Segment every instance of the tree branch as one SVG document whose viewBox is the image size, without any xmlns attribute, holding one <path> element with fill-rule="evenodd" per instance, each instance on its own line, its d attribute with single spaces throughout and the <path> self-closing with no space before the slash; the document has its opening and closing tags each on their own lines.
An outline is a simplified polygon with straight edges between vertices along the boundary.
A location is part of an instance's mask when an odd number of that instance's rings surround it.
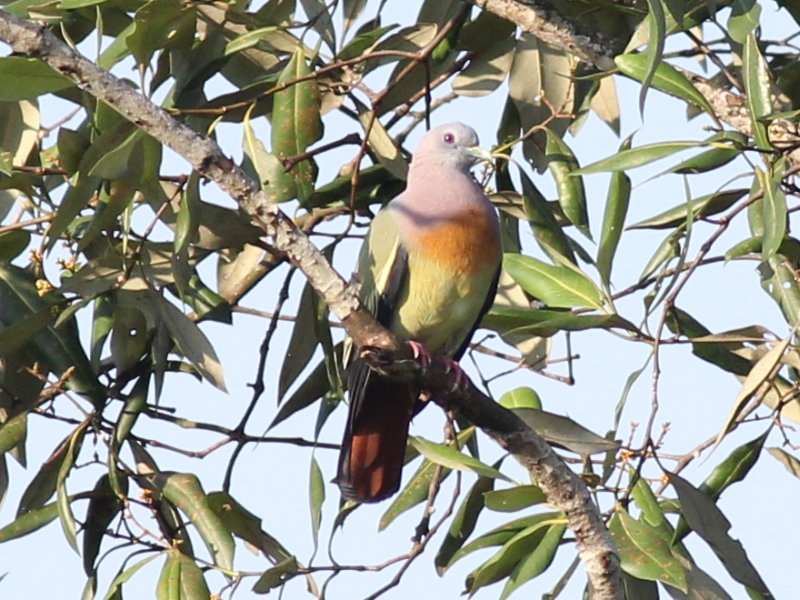
<svg viewBox="0 0 800 600">
<path fill-rule="evenodd" d="M 228 158 L 214 141 L 173 120 L 165 111 L 152 103 L 128 85 L 73 51 L 45 28 L 0 10 L 0 38 L 10 45 L 16 53 L 41 59 L 89 93 L 106 103 L 147 133 L 182 156 L 198 172 L 215 182 L 241 206 L 266 233 L 275 249 L 300 269 L 359 346 L 370 346 L 392 350 L 398 348 L 396 340 L 361 307 L 354 289 L 340 277 L 302 231 L 284 214 L 266 193 L 258 189 L 258 184 Z M 565 513 L 577 540 L 577 547 L 588 574 L 594 600 L 622 600 L 624 596 L 621 581 L 620 564 L 614 541 L 606 529 L 583 481 L 569 469 L 541 438 L 511 412 L 501 407 L 470 384 L 466 393 L 441 395 L 451 409 L 457 409 L 496 440 L 529 470 L 551 504 Z M 444 391 L 448 385 L 443 366 L 425 375 L 424 387 L 433 391 Z"/>
</svg>

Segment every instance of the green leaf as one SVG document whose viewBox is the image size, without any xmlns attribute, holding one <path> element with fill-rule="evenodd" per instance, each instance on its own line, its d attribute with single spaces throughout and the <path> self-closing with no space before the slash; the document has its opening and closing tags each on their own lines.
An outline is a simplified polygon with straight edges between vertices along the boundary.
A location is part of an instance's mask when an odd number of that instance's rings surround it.
<svg viewBox="0 0 800 600">
<path fill-rule="evenodd" d="M 212 492 L 207 495 L 207 501 L 209 506 L 224 524 L 225 528 L 236 536 L 248 542 L 259 549 L 268 557 L 277 562 L 290 558 L 291 554 L 279 541 L 262 529 L 262 520 L 247 510 L 227 493 L 221 492 Z"/>
<path fill-rule="evenodd" d="M 541 544 L 546 533 L 555 525 L 561 526 L 564 522 L 564 517 L 558 514 L 554 515 L 547 513 L 541 515 L 529 526 L 521 530 L 505 542 L 499 551 L 467 576 L 466 585 L 466 591 L 471 594 L 485 586 L 508 577 L 515 568 L 535 551 L 537 547 Z"/>
<path fill-rule="evenodd" d="M 514 512 L 532 506 L 546 502 L 547 499 L 539 487 L 534 485 L 521 485 L 506 489 L 486 492 L 484 496 L 484 503 L 485 507 L 491 510 L 499 512 Z"/>
<path fill-rule="evenodd" d="M 214 563 L 224 569 L 229 570 L 233 567 L 234 544 L 230 533 L 225 527 L 223 523 L 209 505 L 207 497 L 199 481 L 196 476 L 188 473 L 160 472 L 152 475 L 152 483 L 161 494 L 187 516 L 197 529 L 211 554 L 214 559 Z"/>
<path fill-rule="evenodd" d="M 782 187 L 783 174 L 785 161 L 782 159 L 776 163 L 770 165 L 770 171 L 769 175 L 757 168 L 756 173 L 760 181 L 764 194 L 762 201 L 764 229 L 762 241 L 762 258 L 767 260 L 776 255 L 787 234 L 787 224 L 788 210 L 786 197 Z"/>
<path fill-rule="evenodd" d="M 278 86 L 288 86 L 274 93 L 273 100 L 272 125 L 271 135 L 272 143 L 272 152 L 281 160 L 297 157 L 306 152 L 307 148 L 322 136 L 322 124 L 320 118 L 320 98 L 316 80 L 310 79 L 297 83 L 293 83 L 307 77 L 311 74 L 302 49 L 297 49 L 278 79 Z M 290 177 L 294 182 L 297 198 L 301 201 L 307 201 L 312 195 L 317 173 L 316 165 L 310 158 L 297 163 L 288 173 L 282 174 L 282 178 Z"/>
<path fill-rule="evenodd" d="M 92 577 L 95 573 L 95 561 L 98 555 L 102 541 L 105 536 L 108 527 L 116 516 L 124 509 L 123 501 L 112 491 L 109 474 L 103 474 L 96 483 L 91 495 L 84 525 L 83 536 L 83 568 L 88 577 Z M 123 483 L 123 492 L 126 496 L 128 480 L 126 477 L 121 479 Z"/>
<path fill-rule="evenodd" d="M 434 561 L 438 575 L 442 576 L 453 561 L 454 556 L 458 550 L 462 548 L 466 540 L 473 531 L 484 506 L 484 495 L 493 489 L 495 479 L 491 477 L 479 477 L 464 499 L 450 526 L 449 530 L 439 549 Z M 499 469 L 499 461 L 494 466 Z"/>
<path fill-rule="evenodd" d="M 315 330 L 316 312 L 315 291 L 307 282 L 301 293 L 296 318 L 278 380 L 278 399 L 282 399 L 301 372 L 307 367 L 319 343 Z"/>
<path fill-rule="evenodd" d="M 619 509 L 609 523 L 609 530 L 613 535 L 619 550 L 623 570 L 637 578 L 650 581 L 661 581 L 686 593 L 688 589 L 685 570 L 677 559 L 673 556 L 668 543 L 650 525 L 634 519 L 623 510 Z"/>
<path fill-rule="evenodd" d="M 646 49 L 642 54 L 646 60 L 639 100 L 639 110 L 643 116 L 646 96 L 648 90 L 653 81 L 658 65 L 662 63 L 663 53 L 666 35 L 666 26 L 664 10 L 660 0 L 647 0 L 648 9 L 649 37 Z"/>
<path fill-rule="evenodd" d="M 745 189 L 736 189 L 713 193 L 688 201 L 655 216 L 628 226 L 628 230 L 641 229 L 670 229 L 687 222 L 690 214 L 692 221 L 717 214 L 729 208 L 736 202 L 749 192 Z"/>
<path fill-rule="evenodd" d="M 738 132 L 725 131 L 709 138 L 708 142 L 711 148 L 688 159 L 666 170 L 665 173 L 691 174 L 705 173 L 725 165 L 743 154 L 743 149 L 747 143 L 747 137 Z"/>
<path fill-rule="evenodd" d="M 712 500 L 678 475 L 669 472 L 669 482 L 677 492 L 681 507 L 681 511 L 692 529 L 708 544 L 723 564 L 731 577 L 751 590 L 768 598 L 773 598 L 773 596 L 748 558 L 741 542 L 730 537 L 728 532 L 731 526 L 727 519 Z"/>
<path fill-rule="evenodd" d="M 519 173 L 523 194 L 523 203 L 525 215 L 537 242 L 542 249 L 554 262 L 559 263 L 566 260 L 576 265 L 575 256 L 568 239 L 561 226 L 556 219 L 551 208 L 548 203 L 524 171 L 520 169 Z"/>
<path fill-rule="evenodd" d="M 612 314 L 578 314 L 568 311 L 518 308 L 507 306 L 495 305 L 483 319 L 482 326 L 497 331 L 503 335 L 534 335 L 546 337 L 551 336 L 560 331 L 580 331 L 592 329 L 621 329 L 632 332 L 638 331 L 635 326 L 618 315 Z"/>
<path fill-rule="evenodd" d="M 597 269 L 603 282 L 608 286 L 615 253 L 624 228 L 624 224 L 628 209 L 631 191 L 631 180 L 623 171 L 616 171 L 612 175 L 610 180 L 597 256 Z M 621 145 L 620 151 L 624 151 L 630 148 L 631 137 Z"/>
<path fill-rule="evenodd" d="M 19 56 L 8 56 L 0 58 L 0 80 L 13 83 L 13 85 L 7 85 L 0 87 L 0 101 L 11 102 L 22 100 L 32 100 L 44 94 L 60 91 L 74 86 L 71 80 L 58 73 L 40 59 L 26 58 Z"/>
<path fill-rule="evenodd" d="M 135 573 L 155 559 L 163 555 L 161 552 L 150 556 L 136 563 L 118 574 L 113 581 L 104 597 L 104 600 L 119 600 L 121 597 L 121 593 L 122 585 L 128 581 Z"/>
<path fill-rule="evenodd" d="M 18 516 L 13 522 L 0 529 L 0 543 L 5 542 L 22 537 L 39 529 L 50 523 L 58 517 L 59 511 L 56 501 L 37 508 Z"/>
<path fill-rule="evenodd" d="M 25 440 L 27 429 L 27 412 L 23 412 L 8 420 L 0 426 L 0 455 L 4 454 L 12 450 Z"/>
<path fill-rule="evenodd" d="M 179 351 L 188 359 L 201 375 L 221 391 L 227 391 L 225 386 L 223 373 L 221 364 L 212 345 L 199 327 L 182 312 L 160 295 L 154 295 L 153 299 L 159 315 L 169 332 Z"/>
<path fill-rule="evenodd" d="M 289 557 L 268 570 L 264 571 L 254 585 L 252 591 L 258 594 L 267 594 L 273 589 L 284 584 L 298 573 L 299 566 L 295 557 Z"/>
<path fill-rule="evenodd" d="M 693 104 L 710 114 L 714 114 L 713 109 L 705 98 L 684 75 L 665 62 L 659 62 L 656 67 L 651 83 L 654 88 Z M 641 54 L 624 54 L 617 56 L 614 60 L 618 68 L 623 74 L 639 81 L 644 81 L 648 73 L 648 58 Z"/>
<path fill-rule="evenodd" d="M 410 437 L 409 442 L 418 452 L 433 462 L 442 466 L 457 470 L 476 473 L 480 476 L 493 477 L 507 481 L 511 480 L 494 468 L 473 457 L 464 454 L 451 446 L 435 443 L 420 437 Z"/>
<path fill-rule="evenodd" d="M 86 418 L 70 435 L 67 449 L 64 459 L 60 465 L 56 482 L 57 505 L 59 519 L 64 533 L 70 546 L 78 553 L 77 538 L 77 527 L 71 505 L 72 500 L 66 490 L 66 480 L 74 465 L 87 430 L 92 420 L 91 418 Z"/>
<path fill-rule="evenodd" d="M 228 56 L 256 46 L 266 35 L 276 31 L 279 28 L 275 26 L 265 26 L 249 31 L 233 39 L 225 45 L 224 55 Z"/>
<path fill-rule="evenodd" d="M 731 12 L 727 23 L 728 29 L 728 33 L 733 40 L 740 44 L 745 44 L 749 35 L 754 32 L 759 25 L 759 22 L 762 8 L 759 2 L 752 0 L 734 0 L 731 4 Z"/>
<path fill-rule="evenodd" d="M 553 176 L 558 190 L 559 203 L 567 219 L 573 224 L 587 237 L 591 239 L 584 187 L 579 165 L 573 153 L 558 134 L 548 128 L 546 132 L 547 136 L 546 151 L 546 159 L 548 168 Z"/>
<path fill-rule="evenodd" d="M 105 392 L 100 385 L 79 341 L 78 330 L 74 318 L 55 328 L 45 327 L 30 340 L 37 355 L 37 359 L 41 361 L 53 372 L 59 376 L 71 369 L 72 373 L 67 382 L 69 388 L 91 400 L 95 406 L 101 406 L 105 399 Z M 20 322 L 33 314 L 49 309 L 57 311 L 56 305 L 62 303 L 64 298 L 53 292 L 41 297 L 37 290 L 34 278 L 28 272 L 9 264 L 0 264 L 0 305 L 2 309 L 0 321 Z"/>
<path fill-rule="evenodd" d="M 195 562 L 176 548 L 170 548 L 167 552 L 167 559 L 160 575 L 156 590 L 156 596 L 158 600 L 210 600 L 211 596 L 202 572 Z"/>
<path fill-rule="evenodd" d="M 623 171 L 645 165 L 684 150 L 703 146 L 707 142 L 689 141 L 674 141 L 655 143 L 633 148 L 624 149 L 612 156 L 598 161 L 580 169 L 577 173 L 584 175 L 597 173 Z"/>
<path fill-rule="evenodd" d="M 550 565 L 558 549 L 567 527 L 565 523 L 557 523 L 551 525 L 546 531 L 540 542 L 536 546 L 533 551 L 521 560 L 511 574 L 505 585 L 500 598 L 502 600 L 506 598 L 523 584 L 543 573 Z"/>
<path fill-rule="evenodd" d="M 747 106 L 752 121 L 753 135 L 758 148 L 764 150 L 771 150 L 767 127 L 763 120 L 772 112 L 771 95 L 771 89 L 768 71 L 764 60 L 760 53 L 755 35 L 751 32 L 747 37 L 744 45 L 742 59 L 742 71 L 745 87 Z"/>
<path fill-rule="evenodd" d="M 0 234 L 0 261 L 11 261 L 22 253 L 29 246 L 31 238 L 30 232 L 23 230 L 12 230 L 4 233 Z"/>
<path fill-rule="evenodd" d="M 310 469 L 309 498 L 312 536 L 315 550 L 317 547 L 320 527 L 322 519 L 322 508 L 325 498 L 325 484 L 321 470 L 315 458 L 312 455 Z"/>
<path fill-rule="evenodd" d="M 540 397 L 533 389 L 526 387 L 518 387 L 503 394 L 499 400 L 500 405 L 510 410 L 517 409 L 537 409 L 541 410 L 542 406 Z"/>
<path fill-rule="evenodd" d="M 520 418 L 539 435 L 552 445 L 571 450 L 579 454 L 585 455 L 616 450 L 621 445 L 616 441 L 607 439 L 596 434 L 569 418 L 564 416 L 535 409 L 518 408 L 513 411 Z"/>
<path fill-rule="evenodd" d="M 429 494 L 432 480 L 437 471 L 438 462 L 425 459 L 406 485 L 394 499 L 389 507 L 383 514 L 379 522 L 379 531 L 383 530 L 401 514 L 426 500 Z M 464 447 L 475 433 L 475 427 L 468 427 L 458 433 L 456 443 L 459 448 Z M 451 470 L 447 467 L 441 470 L 440 480 L 444 481 L 450 474 Z M 412 460 L 416 453 L 412 447 L 412 456 L 406 459 L 408 463 Z"/>
<path fill-rule="evenodd" d="M 599 309 L 603 307 L 602 295 L 593 282 L 581 272 L 576 269 L 566 267 L 549 265 L 534 258 L 508 253 L 504 255 L 503 268 L 524 290 L 550 307 L 557 308 L 576 308 L 581 307 Z"/>
<path fill-rule="evenodd" d="M 763 445 L 770 431 L 768 428 L 765 433 L 755 439 L 736 448 L 719 464 L 715 468 L 698 489 L 710 498 L 715 501 L 719 498 L 723 491 L 733 484 L 744 479 L 755 464 L 760 456 Z M 674 529 L 673 545 L 678 541 L 683 539 L 690 531 L 688 524 L 682 515 Z"/>
</svg>

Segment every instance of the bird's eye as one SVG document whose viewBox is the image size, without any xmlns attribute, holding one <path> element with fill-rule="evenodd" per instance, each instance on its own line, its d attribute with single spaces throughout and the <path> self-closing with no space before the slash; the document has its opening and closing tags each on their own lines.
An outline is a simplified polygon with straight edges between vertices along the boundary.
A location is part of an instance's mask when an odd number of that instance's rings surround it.
<svg viewBox="0 0 800 600">
<path fill-rule="evenodd" d="M 443 137 L 443 141 L 447 144 L 452 144 L 455 142 L 455 138 L 454 134 L 450 133 L 446 133 Z"/>
</svg>

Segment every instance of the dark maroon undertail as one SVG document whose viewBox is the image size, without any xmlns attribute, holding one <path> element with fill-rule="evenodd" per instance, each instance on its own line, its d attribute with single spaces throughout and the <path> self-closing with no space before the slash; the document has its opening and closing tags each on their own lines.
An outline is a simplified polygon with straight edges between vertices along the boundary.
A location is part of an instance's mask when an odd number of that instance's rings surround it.
<svg viewBox="0 0 800 600">
<path fill-rule="evenodd" d="M 337 482 L 345 498 L 362 502 L 376 502 L 391 496 L 400 486 L 403 465 L 410 421 L 418 394 L 406 384 L 394 382 L 372 371 L 364 364 L 357 361 L 352 365 L 349 378 L 350 402 L 348 420 L 340 454 Z"/>
</svg>

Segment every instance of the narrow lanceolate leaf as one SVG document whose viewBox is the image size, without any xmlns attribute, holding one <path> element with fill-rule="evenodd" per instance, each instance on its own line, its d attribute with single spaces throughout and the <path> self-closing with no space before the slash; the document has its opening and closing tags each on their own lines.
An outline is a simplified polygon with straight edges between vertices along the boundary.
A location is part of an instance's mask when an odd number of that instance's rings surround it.
<svg viewBox="0 0 800 600">
<path fill-rule="evenodd" d="M 602 295 L 593 282 L 581 272 L 567 267 L 556 267 L 533 258 L 514 254 L 506 254 L 504 258 L 503 267 L 510 276 L 527 292 L 543 302 L 549 307 L 558 308 L 588 308 L 601 309 L 603 305 Z"/>
<path fill-rule="evenodd" d="M 197 477 L 191 474 L 162 472 L 154 475 L 152 481 L 157 490 L 188 517 L 197 529 L 214 559 L 215 564 L 224 569 L 232 570 L 234 548 L 233 537 L 216 514 L 210 507 L 205 493 Z"/>
<path fill-rule="evenodd" d="M 645 165 L 678 152 L 689 149 L 703 146 L 706 142 L 692 141 L 676 141 L 651 144 L 622 150 L 614 155 L 598 161 L 580 169 L 576 173 L 584 175 L 605 172 L 623 171 Z"/>
<path fill-rule="evenodd" d="M 761 436 L 736 448 L 718 465 L 714 469 L 707 479 L 697 488 L 711 499 L 716 501 L 725 490 L 733 484 L 744 479 L 755 464 L 760 456 L 763 445 L 770 431 L 769 427 Z M 673 545 L 682 539 L 691 531 L 685 519 L 682 515 L 675 527 L 673 539 Z"/>
<path fill-rule="evenodd" d="M 484 506 L 484 494 L 492 490 L 496 479 L 489 477 L 479 477 L 466 496 L 452 522 L 449 530 L 439 549 L 434 561 L 437 572 L 440 576 L 447 570 L 456 552 L 462 547 L 473 531 Z M 495 467 L 500 467 L 496 462 Z"/>
<path fill-rule="evenodd" d="M 656 530 L 646 523 L 634 519 L 623 510 L 619 508 L 609 524 L 609 528 L 618 546 L 623 570 L 637 578 L 650 581 L 661 581 L 686 593 L 688 591 L 686 573 L 678 560 L 673 555 L 667 541 L 662 538 Z"/>
<path fill-rule="evenodd" d="M 658 66 L 662 61 L 666 32 L 665 14 L 660 0 L 647 0 L 648 9 L 649 37 L 647 47 L 642 54 L 646 58 L 645 69 L 645 75 L 642 81 L 642 86 L 639 99 L 639 109 L 641 114 L 644 114 L 644 106 L 647 92 L 654 78 Z"/>
<path fill-rule="evenodd" d="M 784 465 L 788 472 L 800 479 L 800 461 L 799 459 L 780 448 L 772 447 L 767 450 L 769 454 L 775 458 Z"/>
<path fill-rule="evenodd" d="M 675 474 L 668 473 L 669 481 L 677 493 L 681 506 L 681 511 L 692 529 L 708 544 L 723 564 L 731 577 L 753 592 L 760 594 L 765 598 L 774 598 L 749 559 L 741 542 L 730 537 L 728 532 L 731 526 L 728 520 L 710 498 L 695 488 L 686 480 Z"/>
<path fill-rule="evenodd" d="M 116 515 L 124 508 L 121 500 L 112 490 L 108 473 L 104 474 L 98 480 L 92 492 L 86 516 L 83 534 L 83 565 L 85 573 L 90 577 L 95 573 L 95 561 L 99 553 L 101 543 L 106 534 L 106 530 Z M 127 478 L 122 479 L 124 487 L 121 491 L 127 495 Z"/>
<path fill-rule="evenodd" d="M 788 211 L 786 197 L 782 187 L 782 182 L 785 160 L 781 159 L 770 166 L 769 174 L 764 173 L 761 169 L 756 169 L 756 173 L 760 180 L 761 186 L 764 191 L 764 196 L 762 200 L 764 231 L 762 239 L 762 258 L 767 260 L 776 255 L 786 236 Z"/>
<path fill-rule="evenodd" d="M 262 529 L 262 520 L 247 510 L 226 492 L 212 492 L 207 495 L 207 501 L 210 507 L 220 519 L 228 531 L 258 548 L 268 557 L 277 562 L 287 559 L 292 555 L 279 541 Z"/>
<path fill-rule="evenodd" d="M 192 321 L 188 317 L 160 295 L 153 296 L 160 315 L 178 349 L 192 364 L 202 376 L 222 391 L 226 391 L 222 367 L 214 349 L 210 342 L 197 325 Z"/>
<path fill-rule="evenodd" d="M 504 600 L 506 598 L 523 584 L 541 574 L 550 566 L 567 528 L 565 523 L 553 523 L 546 531 L 542 538 L 530 554 L 523 558 L 512 572 L 500 596 L 500 600 Z"/>
<path fill-rule="evenodd" d="M 408 439 L 412 446 L 424 456 L 433 462 L 442 466 L 462 471 L 475 473 L 481 476 L 492 477 L 509 481 L 510 479 L 494 468 L 473 457 L 467 455 L 452 447 L 437 443 L 418 437 L 412 437 Z"/>
<path fill-rule="evenodd" d="M 660 62 L 655 69 L 651 83 L 652 87 L 671 95 L 692 103 L 707 112 L 713 114 L 713 110 L 708 101 L 686 77 L 667 63 Z M 615 62 L 620 71 L 624 74 L 639 81 L 644 81 L 647 74 L 647 68 L 648 58 L 641 54 L 624 54 L 616 57 Z"/>
<path fill-rule="evenodd" d="M 88 417 L 73 431 L 69 438 L 69 443 L 65 457 L 59 468 L 56 486 L 58 514 L 65 536 L 70 545 L 75 551 L 79 552 L 77 544 L 77 527 L 69 496 L 66 487 L 66 480 L 73 467 L 87 429 L 92 420 Z"/>
<path fill-rule="evenodd" d="M 27 430 L 27 412 L 18 415 L 0 425 L 0 455 L 5 453 L 17 447 L 25 438 Z"/>
<path fill-rule="evenodd" d="M 597 269 L 604 284 L 609 284 L 613 260 L 623 230 L 631 193 L 631 182 L 628 176 L 622 171 L 617 171 L 612 174 L 609 186 L 597 257 Z M 630 137 L 619 150 L 624 151 L 630 147 Z"/>
<path fill-rule="evenodd" d="M 306 63 L 304 52 L 300 48 L 294 54 L 278 79 L 278 86 L 288 86 L 274 94 L 272 118 L 272 152 L 281 160 L 295 158 L 306 152 L 307 148 L 322 136 L 322 123 L 320 117 L 320 100 L 318 87 L 316 81 L 311 79 L 294 83 L 310 75 L 311 71 Z M 310 158 L 295 164 L 286 175 L 292 178 L 296 187 L 296 194 L 299 200 L 304 201 L 311 197 L 316 179 L 316 166 Z"/>
<path fill-rule="evenodd" d="M 562 525 L 565 520 L 562 515 L 540 514 L 531 525 L 512 535 L 495 554 L 467 576 L 466 583 L 466 591 L 471 594 L 485 586 L 508 577 L 526 558 L 531 556 L 542 543 L 545 536 L 552 527 Z"/>
<path fill-rule="evenodd" d="M 739 132 L 726 131 L 709 138 L 708 142 L 711 148 L 692 157 L 666 170 L 665 173 L 691 174 L 698 174 L 708 172 L 725 165 L 743 154 L 743 150 L 747 143 L 747 137 Z"/>
<path fill-rule="evenodd" d="M 735 189 L 712 193 L 686 202 L 652 217 L 628 226 L 629 230 L 640 229 L 670 229 L 687 222 L 690 217 L 692 221 L 717 214 L 729 208 L 749 191 L 745 189 Z"/>
<path fill-rule="evenodd" d="M 201 570 L 193 560 L 175 548 L 171 548 L 167 553 L 167 559 L 160 575 L 156 590 L 156 596 L 158 600 L 210 600 L 211 594 Z"/>
<path fill-rule="evenodd" d="M 576 265 L 574 253 L 562 228 L 556 219 L 550 206 L 545 198 L 522 169 L 519 173 L 523 195 L 523 206 L 525 214 L 535 239 L 544 252 L 556 263 L 560 263 L 566 260 Z"/>
<path fill-rule="evenodd" d="M 309 496 L 311 522 L 314 547 L 316 549 L 318 542 L 319 530 L 322 518 L 322 505 L 325 499 L 325 484 L 321 470 L 315 458 L 312 456 L 310 471 Z"/>
<path fill-rule="evenodd" d="M 137 572 L 143 567 L 162 555 L 162 553 L 156 553 L 136 563 L 132 566 L 119 573 L 110 586 L 103 600 L 118 600 L 121 596 L 121 591 L 122 585 L 128 581 Z"/>
<path fill-rule="evenodd" d="M 793 336 L 793 334 L 773 346 L 752 368 L 745 379 L 739 392 L 734 402 L 733 408 L 723 427 L 717 437 L 717 445 L 727 433 L 741 411 L 745 406 L 748 400 L 758 391 L 761 386 L 769 381 L 774 374 L 776 368 L 779 364 Z"/>
<path fill-rule="evenodd" d="M 758 148 L 764 150 L 771 149 L 766 124 L 761 120 L 772 112 L 770 96 L 771 87 L 766 64 L 760 53 L 755 35 L 752 31 L 748 35 L 744 44 L 742 60 L 742 69 L 747 99 L 747 106 L 751 117 L 754 139 Z"/>
<path fill-rule="evenodd" d="M 559 203 L 567 219 L 585 235 L 591 239 L 585 193 L 582 177 L 578 173 L 580 168 L 574 155 L 558 134 L 547 128 L 546 157 L 547 165 L 555 180 L 558 189 Z"/>
<path fill-rule="evenodd" d="M 0 530 L 0 544 L 24 536 L 37 530 L 50 523 L 58 517 L 58 507 L 56 502 L 52 502 L 36 509 L 30 511 L 18 517 Z"/>
<path fill-rule="evenodd" d="M 541 503 L 546 502 L 546 498 L 541 490 L 538 486 L 530 485 L 523 485 L 506 489 L 486 492 L 484 496 L 484 503 L 485 507 L 491 510 L 499 512 L 514 512 Z"/>
</svg>

